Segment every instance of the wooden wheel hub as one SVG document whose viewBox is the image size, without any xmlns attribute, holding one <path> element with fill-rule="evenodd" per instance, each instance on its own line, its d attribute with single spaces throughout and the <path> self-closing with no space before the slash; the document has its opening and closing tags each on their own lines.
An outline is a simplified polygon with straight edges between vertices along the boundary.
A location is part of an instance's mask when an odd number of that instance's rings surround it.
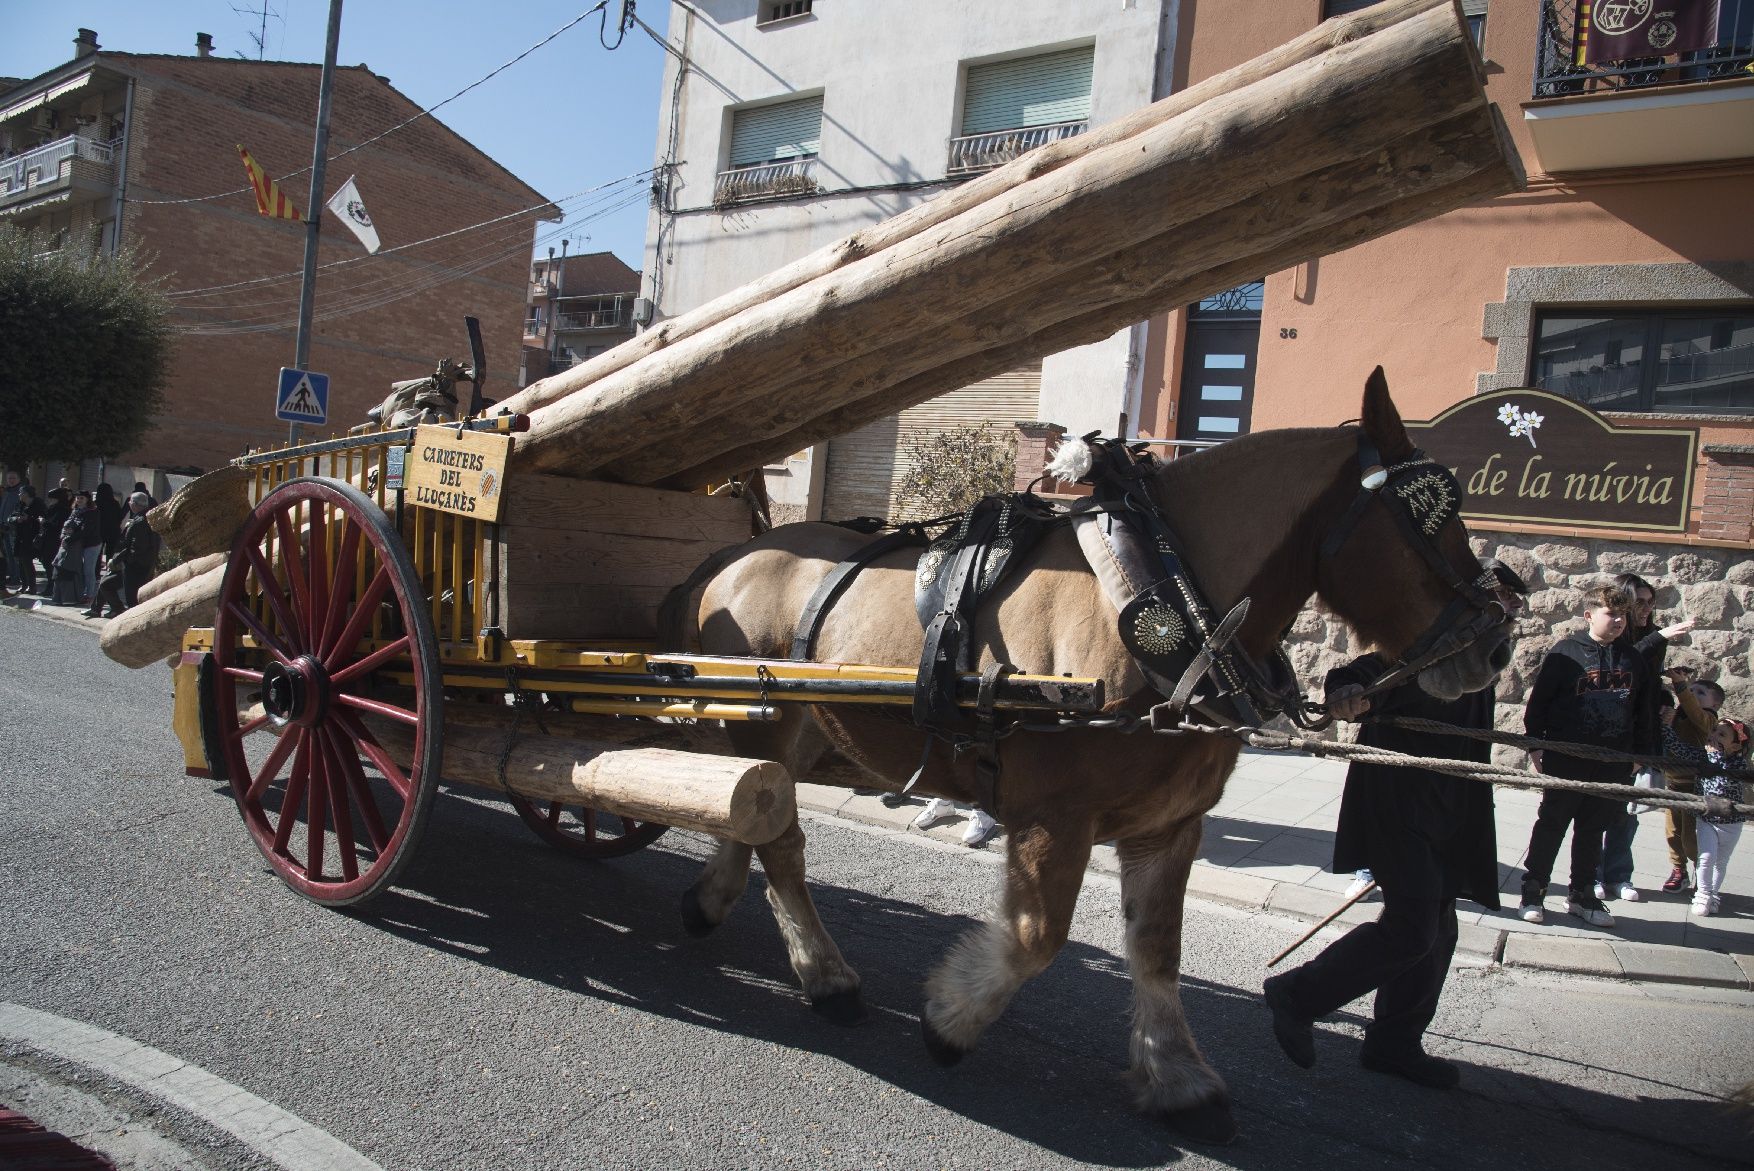
<svg viewBox="0 0 1754 1171">
<path fill-rule="evenodd" d="M 320 661 L 308 654 L 285 664 L 278 661 L 271 662 L 264 668 L 262 678 L 262 699 L 264 710 L 278 725 L 294 724 L 311 728 L 322 721 L 327 710 L 329 685 L 327 672 Z"/>
</svg>

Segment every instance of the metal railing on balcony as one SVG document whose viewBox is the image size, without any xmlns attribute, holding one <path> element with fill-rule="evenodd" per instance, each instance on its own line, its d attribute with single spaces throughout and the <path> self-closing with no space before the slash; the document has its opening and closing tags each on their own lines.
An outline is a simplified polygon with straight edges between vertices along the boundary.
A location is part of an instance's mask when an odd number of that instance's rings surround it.
<svg viewBox="0 0 1754 1171">
<path fill-rule="evenodd" d="M 576 331 L 627 328 L 631 306 L 623 305 L 611 308 L 573 313 L 560 313 L 557 318 L 557 329 L 564 331 Z"/>
<path fill-rule="evenodd" d="M 106 165 L 112 163 L 115 145 L 76 135 L 70 135 L 11 158 L 0 160 L 0 200 L 19 198 L 39 188 L 56 183 L 68 174 L 71 160 L 79 158 Z"/>
<path fill-rule="evenodd" d="M 1088 119 L 957 137 L 950 140 L 947 174 L 952 177 L 975 174 L 998 167 L 1039 146 L 1083 134 L 1088 128 Z"/>
<path fill-rule="evenodd" d="M 801 158 L 749 167 L 735 168 L 719 173 L 715 187 L 714 204 L 720 206 L 790 196 L 814 194 L 820 189 L 814 176 L 816 156 Z"/>
<path fill-rule="evenodd" d="M 1754 62 L 1754 0 L 1719 0 L 1715 43 L 1667 55 L 1642 56 L 1584 64 L 1579 32 L 1580 0 L 1543 0 L 1534 74 L 1533 98 L 1547 98 L 1586 93 L 1607 93 L 1749 77 L 1748 66 Z M 1644 20 L 1661 21 L 1669 17 L 1654 0 L 1594 0 L 1594 16 L 1598 36 L 1601 30 Z M 1647 42 L 1675 35 L 1670 30 L 1645 37 Z"/>
</svg>

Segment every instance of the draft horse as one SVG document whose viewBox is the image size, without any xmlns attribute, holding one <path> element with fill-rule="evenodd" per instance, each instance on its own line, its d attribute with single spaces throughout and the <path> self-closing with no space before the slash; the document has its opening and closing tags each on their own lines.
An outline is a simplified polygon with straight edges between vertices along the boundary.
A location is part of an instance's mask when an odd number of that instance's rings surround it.
<svg viewBox="0 0 1754 1171">
<path fill-rule="evenodd" d="M 1082 728 L 1051 733 L 1024 731 L 1000 741 L 999 816 L 1009 834 L 1002 901 L 997 916 L 968 932 L 926 979 L 922 1027 L 931 1055 L 948 1065 L 970 1050 L 1024 981 L 1042 971 L 1065 943 L 1093 842 L 1117 843 L 1134 1005 L 1130 1070 L 1140 1109 L 1160 1115 L 1189 1137 L 1224 1142 L 1236 1133 L 1225 1083 L 1201 1055 L 1184 1017 L 1178 990 L 1184 896 L 1205 813 L 1217 803 L 1240 752 L 1232 737 L 1132 734 Z M 1360 456 L 1372 443 L 1384 466 L 1419 462 L 1378 368 L 1366 385 L 1360 425 L 1263 432 L 1164 464 L 1148 485 L 1155 503 L 1181 539 L 1199 584 L 1219 614 L 1244 597 L 1252 600 L 1238 642 L 1255 659 L 1269 654 L 1312 594 L 1391 661 L 1465 619 L 1472 633 L 1415 676 L 1429 692 L 1449 698 L 1487 685 L 1509 661 L 1509 622 L 1470 587 L 1484 573 L 1454 508 L 1422 539 L 1370 495 Z M 1117 615 L 1073 537 L 1063 525 L 1044 535 L 982 605 L 973 630 L 977 663 L 1009 662 L 1028 672 L 1101 678 L 1114 709 L 1141 712 L 1160 701 L 1117 633 Z M 824 575 L 870 538 L 842 527 L 807 522 L 780 527 L 746 544 L 706 579 L 697 604 L 681 599 L 706 653 L 785 658 L 804 607 Z M 970 803 L 978 793 L 971 763 L 902 719 L 844 705 L 795 708 L 777 723 L 730 725 L 738 752 L 782 762 L 804 776 L 828 740 L 885 786 L 898 788 L 926 760 L 917 790 Z M 914 666 L 924 637 L 913 600 L 917 549 L 897 551 L 870 564 L 828 612 L 815 644 L 818 661 Z M 795 821 L 776 841 L 756 848 L 792 966 L 814 1006 L 836 1019 L 860 1020 L 859 977 L 823 928 L 805 885 L 804 835 Z M 684 897 L 684 921 L 698 934 L 721 923 L 744 888 L 752 849 L 726 841 Z"/>
</svg>

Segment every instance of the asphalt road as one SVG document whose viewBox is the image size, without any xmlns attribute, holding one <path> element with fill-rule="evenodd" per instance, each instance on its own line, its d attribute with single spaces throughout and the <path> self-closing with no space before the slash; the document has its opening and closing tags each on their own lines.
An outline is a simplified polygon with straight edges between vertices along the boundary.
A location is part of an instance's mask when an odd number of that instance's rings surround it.
<svg viewBox="0 0 1754 1171">
<path fill-rule="evenodd" d="M 291 895 L 265 868 L 225 792 L 183 775 L 169 726 L 169 672 L 128 672 L 102 659 L 91 634 L 0 610 L 0 999 L 100 1026 L 193 1062 L 323 1129 L 389 1169 L 560 1168 L 1199 1167 L 1698 1168 L 1754 1163 L 1754 1132 L 1717 1097 L 1754 1075 L 1754 996 L 1458 970 L 1429 1044 L 1463 1066 L 1464 1088 L 1444 1095 L 1360 1070 L 1356 1059 L 1360 1005 L 1322 1030 L 1316 1070 L 1294 1069 L 1273 1046 L 1257 994 L 1265 960 L 1302 928 L 1288 921 L 1194 903 L 1188 924 L 1183 993 L 1197 1036 L 1231 1085 L 1244 1135 L 1228 1149 L 1179 1148 L 1172 1134 L 1125 1104 L 1128 998 L 1115 885 L 1092 878 L 1065 954 L 1023 991 L 977 1052 L 953 1071 L 932 1066 L 917 1037 L 922 975 L 994 897 L 993 859 L 886 839 L 844 824 L 808 823 L 816 898 L 826 924 L 863 975 L 872 1021 L 846 1030 L 811 1015 L 797 991 L 757 879 L 718 933 L 699 942 L 684 935 L 675 907 L 705 852 L 705 840 L 675 832 L 638 856 L 598 866 L 571 861 L 538 842 L 508 810 L 447 791 L 402 886 L 357 915 L 321 910 Z M 218 1169 L 266 1165 L 216 1132 L 165 1111 L 145 1119 Z M 9 1048 L 0 1061 L 70 1082 L 79 1071 Z M 127 1108 L 129 1093 L 82 1074 L 81 1086 Z"/>
</svg>

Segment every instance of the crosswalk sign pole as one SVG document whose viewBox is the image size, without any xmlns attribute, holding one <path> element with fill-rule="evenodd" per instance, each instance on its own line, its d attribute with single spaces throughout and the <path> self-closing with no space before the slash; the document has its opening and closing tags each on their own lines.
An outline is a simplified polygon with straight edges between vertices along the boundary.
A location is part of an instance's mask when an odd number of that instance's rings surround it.
<svg viewBox="0 0 1754 1171">
<path fill-rule="evenodd" d="M 303 271 L 295 349 L 295 368 L 307 370 L 313 309 L 319 232 L 325 203 L 323 194 L 334 75 L 336 64 L 343 0 L 330 0 L 325 56 L 322 68 L 309 198 L 306 205 L 307 215 Z M 289 444 L 297 444 L 300 436 L 300 424 L 295 421 L 289 425 Z"/>
</svg>

